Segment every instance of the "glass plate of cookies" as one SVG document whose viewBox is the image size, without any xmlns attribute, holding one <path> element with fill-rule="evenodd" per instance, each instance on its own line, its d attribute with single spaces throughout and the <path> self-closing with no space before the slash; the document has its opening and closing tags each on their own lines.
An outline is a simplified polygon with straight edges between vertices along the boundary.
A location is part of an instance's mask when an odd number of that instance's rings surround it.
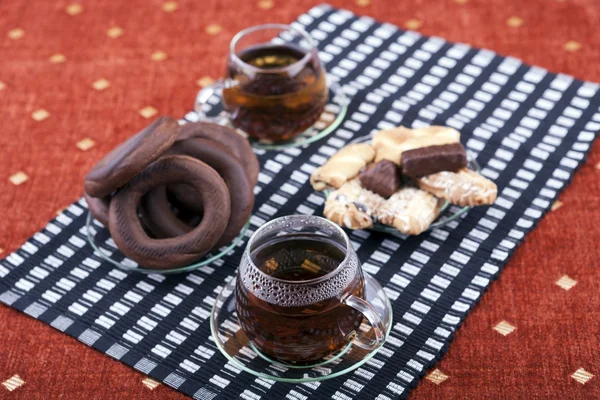
<svg viewBox="0 0 600 400">
<path fill-rule="evenodd" d="M 348 229 L 367 229 L 397 235 L 416 235 L 445 225 L 465 214 L 471 207 L 492 204 L 498 195 L 495 183 L 480 174 L 481 169 L 473 155 L 467 153 L 460 143 L 460 133 L 453 128 L 437 126 L 413 129 L 400 126 L 356 139 L 333 155 L 325 164 L 314 171 L 311 176 L 311 183 L 314 189 L 322 191 L 326 199 L 324 210 L 325 217 Z"/>
</svg>

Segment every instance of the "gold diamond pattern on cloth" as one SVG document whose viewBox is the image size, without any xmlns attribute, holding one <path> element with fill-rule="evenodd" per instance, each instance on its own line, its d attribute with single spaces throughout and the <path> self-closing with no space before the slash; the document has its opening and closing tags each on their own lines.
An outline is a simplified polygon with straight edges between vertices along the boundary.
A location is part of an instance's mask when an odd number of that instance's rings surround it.
<svg viewBox="0 0 600 400">
<path fill-rule="evenodd" d="M 156 51 L 151 54 L 151 60 L 156 61 L 161 61 L 165 60 L 168 56 L 166 52 L 159 50 L 160 51 Z"/>
<path fill-rule="evenodd" d="M 573 287 L 577 284 L 577 281 L 573 279 L 566 275 L 565 275 L 555 282 L 555 284 L 559 286 L 563 289 L 567 291 Z"/>
<path fill-rule="evenodd" d="M 426 376 L 426 379 L 438 385 L 442 383 L 449 378 L 449 376 L 445 374 L 438 369 L 434 369 L 431 373 Z"/>
<path fill-rule="evenodd" d="M 49 58 L 50 63 L 57 64 L 63 63 L 67 60 L 65 55 L 58 53 L 51 55 Z"/>
<path fill-rule="evenodd" d="M 83 7 L 81 4 L 75 3 L 67 6 L 65 10 L 68 15 L 74 16 L 79 14 L 83 11 Z"/>
<path fill-rule="evenodd" d="M 501 322 L 494 326 L 493 329 L 504 336 L 506 336 L 513 332 L 513 331 L 517 328 L 506 321 L 501 321 Z"/>
<path fill-rule="evenodd" d="M 217 24 L 210 24 L 205 28 L 205 32 L 210 35 L 214 35 L 212 36 L 219 34 L 222 30 L 222 29 L 221 25 Z"/>
<path fill-rule="evenodd" d="M 107 80 L 103 78 L 102 78 L 93 82 L 92 86 L 95 90 L 100 91 L 107 89 L 109 86 L 110 88 L 110 82 Z"/>
<path fill-rule="evenodd" d="M 16 389 L 25 384 L 25 382 L 19 375 L 15 375 L 10 378 L 2 383 L 3 386 L 10 392 L 14 391 Z"/>
<path fill-rule="evenodd" d="M 46 110 L 44 109 L 38 109 L 31 114 L 31 117 L 36 121 L 42 121 L 50 117 L 51 114 Z"/>
<path fill-rule="evenodd" d="M 10 39 L 15 40 L 21 39 L 25 34 L 25 32 L 23 29 L 19 28 L 15 28 L 8 31 L 7 35 Z"/>
<path fill-rule="evenodd" d="M 95 141 L 89 138 L 85 138 L 77 142 L 76 146 L 82 151 L 86 151 L 94 147 L 95 145 Z"/>
<path fill-rule="evenodd" d="M 157 114 L 158 112 L 159 111 L 155 108 L 151 106 L 146 106 L 139 111 L 139 114 L 143 117 L 147 119 L 151 118 Z"/>
<path fill-rule="evenodd" d="M 161 7 L 163 11 L 168 12 L 175 12 L 173 11 L 177 10 L 178 6 L 177 2 L 173 1 L 170 1 L 163 3 L 162 7 Z"/>
<path fill-rule="evenodd" d="M 580 368 L 572 374 L 571 377 L 581 384 L 586 384 L 594 375 L 582 368 Z"/>
<path fill-rule="evenodd" d="M 9 179 L 12 184 L 16 186 L 18 186 L 24 183 L 28 180 L 28 175 L 22 171 L 20 171 L 10 176 Z"/>
<path fill-rule="evenodd" d="M 422 27 L 423 24 L 421 20 L 417 19 L 410 19 L 405 23 L 405 27 L 408 29 L 413 30 L 417 30 Z"/>
<path fill-rule="evenodd" d="M 153 390 L 160 386 L 160 383 L 150 378 L 145 378 L 142 382 L 142 384 L 148 388 L 149 390 Z"/>
<path fill-rule="evenodd" d="M 564 50 L 571 52 L 575 52 L 581 49 L 582 45 L 578 42 L 573 40 L 569 40 L 571 41 L 566 42 L 564 46 Z"/>
<path fill-rule="evenodd" d="M 264 10 L 267 10 L 273 8 L 274 4 L 272 0 L 260 0 L 258 3 L 258 7 Z"/>
<path fill-rule="evenodd" d="M 113 26 L 106 31 L 107 36 L 108 36 L 111 38 L 117 38 L 123 35 L 123 29 L 117 26 Z"/>
<path fill-rule="evenodd" d="M 523 25 L 524 21 L 520 18 L 515 16 L 511 16 L 507 21 L 507 24 L 508 26 L 513 28 L 517 28 Z"/>
</svg>

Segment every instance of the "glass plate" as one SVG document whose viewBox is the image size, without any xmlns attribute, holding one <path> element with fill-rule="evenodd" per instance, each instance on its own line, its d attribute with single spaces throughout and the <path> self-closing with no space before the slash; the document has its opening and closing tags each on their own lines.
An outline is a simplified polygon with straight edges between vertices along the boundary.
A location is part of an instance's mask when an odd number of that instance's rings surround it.
<svg viewBox="0 0 600 400">
<path fill-rule="evenodd" d="M 455 206 L 447 201 L 441 206 L 439 215 L 436 219 L 425 231 L 428 231 L 442 227 L 451 222 L 457 219 L 468 211 L 471 207 L 468 206 L 462 207 Z M 393 227 L 379 223 L 374 223 L 372 227 L 367 229 L 369 230 L 391 234 L 397 236 L 407 236 Z M 467 152 L 468 163 L 467 167 L 472 170 L 478 172 L 482 171 L 474 156 Z M 366 135 L 366 136 L 358 138 L 350 142 L 349 144 L 360 143 L 366 143 L 372 140 L 372 135 Z M 322 191 L 322 192 L 326 199 L 331 190 L 332 189 L 326 189 Z"/>
<path fill-rule="evenodd" d="M 335 83 L 328 83 L 329 91 L 329 96 L 325 108 L 318 121 L 312 126 L 299 135 L 287 141 L 281 142 L 275 142 L 264 140 L 257 140 L 250 138 L 247 138 L 254 148 L 266 150 L 279 150 L 288 148 L 305 146 L 329 135 L 341 124 L 347 112 L 350 100 L 344 92 L 339 84 Z M 210 117 L 205 120 L 232 127 L 226 112 L 222 112 L 216 116 Z"/>
<path fill-rule="evenodd" d="M 96 241 L 96 237 L 99 229 L 103 230 L 107 229 L 101 225 L 97 226 L 92 226 L 93 216 L 88 212 L 86 223 L 86 234 L 88 241 L 97 254 L 103 259 L 114 265 L 119 269 L 147 274 L 173 274 L 192 271 L 201 267 L 209 264 L 221 258 L 231 251 L 244 237 L 249 225 L 249 221 L 245 224 L 240 233 L 229 245 L 218 249 L 218 252 L 211 252 L 205 255 L 195 263 L 182 267 L 167 269 L 152 269 L 146 268 L 125 257 L 116 247 L 114 243 L 106 243 L 99 245 Z M 112 253 L 102 249 L 107 247 L 111 248 Z M 112 242 L 110 235 L 108 239 Z"/>
<path fill-rule="evenodd" d="M 232 278 L 227 284 L 216 299 L 210 318 L 211 331 L 213 338 L 219 349 L 234 366 L 256 376 L 277 381 L 298 383 L 303 382 L 319 381 L 333 378 L 353 371 L 368 361 L 377 353 L 378 349 L 370 351 L 361 348 L 350 343 L 339 352 L 321 361 L 309 366 L 300 366 L 287 364 L 271 359 L 266 355 L 260 352 L 249 340 L 241 328 L 237 316 L 235 302 L 235 287 L 236 279 Z M 392 325 L 392 306 L 385 292 L 377 281 L 365 272 L 365 298 L 378 312 L 386 329 L 386 337 L 388 336 Z M 369 329 L 366 335 L 373 334 L 373 330 Z"/>
</svg>

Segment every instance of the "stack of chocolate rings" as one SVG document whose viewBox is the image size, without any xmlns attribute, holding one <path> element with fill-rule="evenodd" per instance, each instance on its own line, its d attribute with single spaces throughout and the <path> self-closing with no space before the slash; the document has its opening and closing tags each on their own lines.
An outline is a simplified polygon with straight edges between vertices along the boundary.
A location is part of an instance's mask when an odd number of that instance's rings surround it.
<svg viewBox="0 0 600 400">
<path fill-rule="evenodd" d="M 160 117 L 150 125 L 111 151 L 93 167 L 84 180 L 84 197 L 93 216 L 108 229 L 114 242 L 124 255 L 148 269 L 171 269 L 188 265 L 213 250 L 229 243 L 239 234 L 250 216 L 254 203 L 253 188 L 257 182 L 260 165 L 248 141 L 232 129 L 207 122 L 192 123 L 180 126 L 174 118 Z"/>
</svg>

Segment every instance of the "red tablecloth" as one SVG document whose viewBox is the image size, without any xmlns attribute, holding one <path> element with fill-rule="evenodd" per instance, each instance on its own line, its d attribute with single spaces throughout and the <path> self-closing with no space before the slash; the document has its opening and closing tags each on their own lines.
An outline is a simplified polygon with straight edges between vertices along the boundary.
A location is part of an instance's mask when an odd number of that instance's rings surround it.
<svg viewBox="0 0 600 400">
<path fill-rule="evenodd" d="M 289 22 L 318 2 L 314 0 L 191 1 L 131 0 L 86 2 L 3 0 L 0 4 L 0 119 L 3 123 L 0 138 L 0 246 L 6 254 L 16 248 L 62 208 L 80 196 L 82 178 L 90 167 L 118 142 L 148 123 L 139 110 L 152 106 L 158 114 L 181 116 L 190 110 L 199 85 L 222 74 L 228 42 L 236 31 L 251 25 L 268 22 Z M 422 381 L 411 397 L 430 399 L 528 398 L 577 399 L 600 398 L 600 227 L 600 143 L 596 144 L 588 162 L 583 166 L 557 206 L 527 238 L 502 275 L 465 323 L 431 379 Z M 600 3 L 596 0 L 372 0 L 334 1 L 330 4 L 429 34 L 486 48 L 586 80 L 600 81 Z M 0 398 L 42 399 L 55 398 L 183 398 L 163 384 L 150 391 L 139 373 L 8 307 L 0 307 L 0 383 L 17 374 L 25 383 L 11 392 L 0 385 Z M 492 328 L 503 320 L 517 328 L 505 337 Z M 565 274 L 577 283 L 567 291 L 555 283 Z M 580 381 L 596 374 L 584 384 L 570 376 L 582 367 L 576 376 Z M 13 388 L 22 381 L 14 379 L 6 385 Z M 91 138 L 96 145 L 85 150 Z"/>
</svg>

